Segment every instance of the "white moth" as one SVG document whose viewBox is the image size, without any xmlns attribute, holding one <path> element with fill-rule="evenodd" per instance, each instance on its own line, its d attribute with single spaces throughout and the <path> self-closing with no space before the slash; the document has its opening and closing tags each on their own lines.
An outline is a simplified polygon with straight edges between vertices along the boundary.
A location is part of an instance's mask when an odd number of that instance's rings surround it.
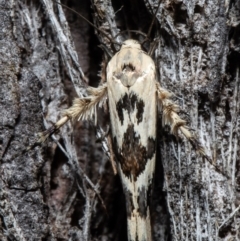
<svg viewBox="0 0 240 241">
<path fill-rule="evenodd" d="M 156 129 L 157 113 L 158 109 L 162 109 L 163 125 L 167 124 L 171 126 L 171 130 L 173 134 L 177 135 L 178 129 L 192 143 L 195 148 L 202 156 L 207 157 L 202 147 L 194 136 L 189 131 L 184 120 L 181 119 L 176 112 L 179 107 L 169 100 L 169 92 L 161 88 L 156 78 L 156 71 L 154 62 L 150 56 L 142 50 L 138 41 L 130 39 L 124 42 L 119 52 L 116 53 L 109 62 L 107 68 L 107 81 L 102 85 L 97 88 L 88 88 L 89 96 L 87 97 L 75 99 L 73 106 L 66 110 L 63 118 L 56 123 L 53 127 L 42 133 L 41 142 L 52 134 L 70 119 L 89 120 L 96 114 L 96 107 L 101 106 L 107 99 L 110 113 L 112 142 L 114 155 L 117 166 L 118 172 L 121 178 L 126 201 L 127 214 L 128 236 L 128 241 L 152 241 L 149 206 L 151 198 L 152 187 L 155 166 L 156 152 Z"/>
<path fill-rule="evenodd" d="M 128 239 L 141 241 L 146 240 L 151 240 L 151 230 L 149 208 L 150 196 L 155 166 L 156 152 L 156 131 L 157 109 L 156 74 L 154 62 L 147 54 L 143 52 L 139 43 L 134 40 L 128 40 L 123 43 L 120 51 L 112 58 L 107 67 L 107 76 L 108 96 L 114 152 L 117 160 L 118 168 L 121 178 L 126 200 L 127 207 L 128 229 Z"/>
</svg>

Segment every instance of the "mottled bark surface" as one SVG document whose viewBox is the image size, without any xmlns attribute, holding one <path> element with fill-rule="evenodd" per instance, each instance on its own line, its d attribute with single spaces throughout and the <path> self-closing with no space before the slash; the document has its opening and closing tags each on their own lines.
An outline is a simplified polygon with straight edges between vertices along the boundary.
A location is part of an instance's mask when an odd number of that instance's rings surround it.
<svg viewBox="0 0 240 241">
<path fill-rule="evenodd" d="M 101 147 L 101 140 L 97 140 L 92 123 L 70 123 L 43 145 L 23 154 L 22 151 L 35 141 L 36 134 L 51 126 L 61 115 L 61 110 L 70 106 L 74 97 L 86 95 L 85 90 L 87 85 L 97 86 L 100 81 L 99 73 L 101 61 L 115 51 L 106 37 L 95 30 L 75 14 L 48 0 L 10 1 L 0 0 L 0 153 L 1 157 L 0 170 L 0 240 L 126 240 L 126 215 L 124 198 L 118 176 L 114 176 L 111 165 Z M 212 157 L 214 163 L 225 175 L 216 170 L 214 166 L 198 157 L 189 143 L 183 138 L 176 139 L 170 133 L 168 128 L 161 128 L 161 115 L 159 119 L 159 131 L 158 154 L 151 215 L 152 219 L 154 240 L 240 240 L 239 227 L 239 207 L 240 203 L 239 184 L 240 177 L 239 168 L 240 153 L 239 149 L 240 87 L 239 77 L 240 55 L 240 1 L 194 0 L 169 0 L 161 2 L 151 37 L 157 39 L 153 57 L 157 66 L 160 85 L 173 93 L 173 99 L 179 104 L 181 117 L 185 119 L 206 148 L 208 155 Z M 103 1 L 74 0 L 63 2 L 83 15 L 113 37 L 123 30 L 137 30 L 147 33 L 154 13 L 158 5 L 158 1 Z M 98 118 L 101 125 L 106 130 L 109 116 L 99 111 Z M 130 37 L 127 32 L 122 32 L 115 40 L 119 42 Z M 143 36 L 135 35 L 131 36 L 142 40 Z"/>
</svg>

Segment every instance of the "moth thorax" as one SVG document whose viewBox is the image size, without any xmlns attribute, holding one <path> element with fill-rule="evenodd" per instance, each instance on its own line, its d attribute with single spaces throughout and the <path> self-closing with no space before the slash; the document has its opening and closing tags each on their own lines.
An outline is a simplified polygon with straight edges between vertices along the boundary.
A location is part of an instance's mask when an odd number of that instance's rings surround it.
<svg viewBox="0 0 240 241">
<path fill-rule="evenodd" d="M 141 49 L 141 45 L 140 44 L 137 40 L 130 39 L 125 41 L 122 43 L 121 49 L 126 48 L 132 48 Z"/>
</svg>

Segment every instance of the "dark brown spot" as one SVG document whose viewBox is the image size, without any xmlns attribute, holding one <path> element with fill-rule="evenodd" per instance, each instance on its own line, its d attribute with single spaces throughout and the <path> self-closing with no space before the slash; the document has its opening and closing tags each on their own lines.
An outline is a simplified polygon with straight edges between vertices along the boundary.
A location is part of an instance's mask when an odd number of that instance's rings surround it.
<svg viewBox="0 0 240 241">
<path fill-rule="evenodd" d="M 116 141 L 116 138 L 114 138 L 113 145 L 114 145 L 115 153 L 117 160 L 120 164 L 123 172 L 128 178 L 131 178 L 132 175 L 135 181 L 136 181 L 137 177 L 144 171 L 147 161 L 153 157 L 155 150 L 155 141 L 154 139 L 149 137 L 148 140 L 148 146 L 146 147 L 142 146 L 139 133 L 135 132 L 133 124 L 129 124 L 127 129 L 123 137 L 123 141 L 122 148 L 119 148 Z"/>
</svg>

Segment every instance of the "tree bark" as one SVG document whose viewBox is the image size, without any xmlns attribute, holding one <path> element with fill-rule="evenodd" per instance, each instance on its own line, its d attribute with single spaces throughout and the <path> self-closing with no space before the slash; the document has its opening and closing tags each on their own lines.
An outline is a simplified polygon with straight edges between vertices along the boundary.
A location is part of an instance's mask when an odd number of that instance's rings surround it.
<svg viewBox="0 0 240 241">
<path fill-rule="evenodd" d="M 0 0 L 0 86 L 0 153 L 1 157 L 0 170 L 0 240 L 127 240 L 125 202 L 119 177 L 114 175 L 107 155 L 102 150 L 102 142 L 106 140 L 102 129 L 107 132 L 107 128 L 109 116 L 101 109 L 98 114 L 98 123 L 101 128 L 95 129 L 93 123 L 69 123 L 44 144 L 26 152 L 26 148 L 35 141 L 37 133 L 43 131 L 57 121 L 61 116 L 61 111 L 70 106 L 74 98 L 86 95 L 86 85 L 97 86 L 104 77 L 107 60 L 117 49 L 119 45 L 112 44 L 105 35 L 91 26 L 76 14 L 50 0 L 8 1 Z M 168 0 L 161 1 L 150 37 L 152 44 L 155 37 L 153 57 L 157 67 L 160 85 L 172 93 L 172 98 L 180 107 L 179 114 L 199 138 L 212 160 L 213 165 L 200 157 L 183 137 L 174 138 L 168 127 L 162 127 L 160 114 L 158 128 L 158 154 L 151 212 L 153 240 L 240 240 L 239 230 L 239 166 L 240 152 L 239 148 L 240 120 L 239 70 L 240 62 L 240 2 L 236 0 Z M 136 30 L 147 33 L 159 1 L 136 0 L 106 1 L 96 0 L 66 1 L 62 3 L 79 12 L 119 43 L 128 38 L 144 39 L 144 35 L 132 33 L 128 30 Z M 143 47 L 150 48 L 149 41 Z M 100 66 L 103 60 L 102 72 Z"/>
</svg>

